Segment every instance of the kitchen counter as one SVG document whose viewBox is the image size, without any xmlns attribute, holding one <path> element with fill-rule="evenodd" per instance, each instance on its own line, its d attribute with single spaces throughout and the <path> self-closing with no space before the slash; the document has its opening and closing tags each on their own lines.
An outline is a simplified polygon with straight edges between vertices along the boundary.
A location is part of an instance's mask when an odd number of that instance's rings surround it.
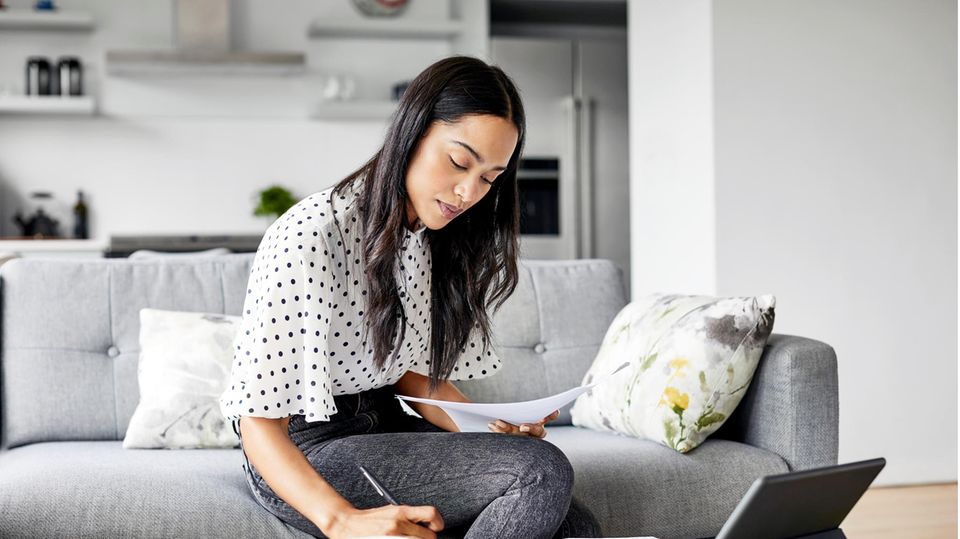
<svg viewBox="0 0 960 539">
<path fill-rule="evenodd" d="M 194 252 L 217 248 L 225 248 L 233 252 L 256 252 L 263 234 L 186 234 L 184 235 L 112 235 L 106 238 L 84 239 L 36 239 L 0 237 L 0 263 L 8 259 L 20 256 L 27 257 L 81 256 L 100 257 L 125 257 L 138 250 L 150 250 L 162 252 Z"/>
<path fill-rule="evenodd" d="M 107 239 L 33 239 L 13 238 L 5 239 L 0 236 L 0 265 L 12 259 L 24 257 L 39 258 L 74 258 L 79 257 L 102 258 L 108 246 Z"/>
<path fill-rule="evenodd" d="M 108 241 L 104 239 L 7 239 L 0 236 L 0 253 L 36 253 L 40 252 L 49 253 L 82 252 L 88 253 L 95 252 L 102 254 L 107 249 Z"/>
</svg>

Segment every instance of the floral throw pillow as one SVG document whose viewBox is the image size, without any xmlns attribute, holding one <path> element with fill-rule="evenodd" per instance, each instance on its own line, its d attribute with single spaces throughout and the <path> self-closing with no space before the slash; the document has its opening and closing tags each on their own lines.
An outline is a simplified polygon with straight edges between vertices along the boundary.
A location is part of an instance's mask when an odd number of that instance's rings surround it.
<svg viewBox="0 0 960 539">
<path fill-rule="evenodd" d="M 230 423 L 226 421 L 219 409 L 218 399 L 228 381 L 233 355 L 233 341 L 241 317 L 212 313 L 168 311 L 146 308 L 140 310 L 140 354 L 138 368 L 140 400 L 130 422 L 122 444 L 122 448 L 163 448 L 172 449 L 237 447 L 239 443 Z"/>
<path fill-rule="evenodd" d="M 651 294 L 628 304 L 619 312 L 608 329 L 595 360 L 583 379 L 584 385 L 628 361 L 630 365 L 612 378 L 578 397 L 571 409 L 572 425 L 657 441 L 682 453 L 695 448 L 722 425 L 734 410 L 747 390 L 773 326 L 775 297 L 771 295 L 725 298 L 668 294 Z"/>
</svg>

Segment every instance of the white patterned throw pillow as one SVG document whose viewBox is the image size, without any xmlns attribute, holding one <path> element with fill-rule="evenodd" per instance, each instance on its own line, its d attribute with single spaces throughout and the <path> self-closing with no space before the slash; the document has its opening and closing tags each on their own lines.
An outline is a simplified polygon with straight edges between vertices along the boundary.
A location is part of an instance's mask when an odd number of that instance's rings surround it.
<svg viewBox="0 0 960 539">
<path fill-rule="evenodd" d="M 609 380 L 578 397 L 571 409 L 572 425 L 657 441 L 682 453 L 695 448 L 722 425 L 734 410 L 747 390 L 773 326 L 775 297 L 771 295 L 723 298 L 669 294 L 651 294 L 625 306 L 616 316 L 605 335 L 598 354 L 583 380 L 584 385 L 628 361 L 629 366 Z"/>
<path fill-rule="evenodd" d="M 239 443 L 230 423 L 226 421 L 219 409 L 218 399 L 228 381 L 233 355 L 232 343 L 241 317 L 213 313 L 169 311 L 146 308 L 140 310 L 140 355 L 138 369 L 140 400 L 130 422 L 122 444 L 123 448 L 164 448 L 173 449 L 238 447 Z"/>
</svg>

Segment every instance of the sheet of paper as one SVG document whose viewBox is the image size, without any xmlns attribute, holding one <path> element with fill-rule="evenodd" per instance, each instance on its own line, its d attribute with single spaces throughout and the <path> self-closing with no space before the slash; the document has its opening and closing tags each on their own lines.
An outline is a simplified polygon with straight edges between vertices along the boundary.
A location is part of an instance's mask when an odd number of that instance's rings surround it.
<svg viewBox="0 0 960 539">
<path fill-rule="evenodd" d="M 608 374 L 596 379 L 591 384 L 578 386 L 554 395 L 534 400 L 502 403 L 466 403 L 431 399 L 401 395 L 395 395 L 401 399 L 435 405 L 443 409 L 457 425 L 461 432 L 489 432 L 487 425 L 490 421 L 501 419 L 516 425 L 523 423 L 534 423 L 574 400 L 581 394 L 610 379 L 630 363 L 626 362 Z"/>
</svg>

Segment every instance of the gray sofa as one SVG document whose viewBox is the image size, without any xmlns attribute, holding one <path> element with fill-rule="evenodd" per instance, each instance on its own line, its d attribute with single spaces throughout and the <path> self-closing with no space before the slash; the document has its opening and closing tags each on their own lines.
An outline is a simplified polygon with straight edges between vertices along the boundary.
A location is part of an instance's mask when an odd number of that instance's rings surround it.
<svg viewBox="0 0 960 539">
<path fill-rule="evenodd" d="M 257 506 L 244 480 L 239 449 L 169 450 L 123 450 L 120 444 L 139 397 L 137 377 L 139 308 L 151 308 L 240 314 L 253 253 L 206 258 L 150 259 L 14 259 L 0 267 L 2 340 L 0 382 L 0 537 L 307 537 Z M 549 427 L 547 440 L 565 451 L 575 470 L 575 494 L 597 515 L 607 536 L 705 537 L 715 535 L 749 485 L 759 476 L 837 463 L 838 403 L 836 357 L 833 348 L 816 340 L 774 333 L 769 340 L 751 387 L 731 419 L 705 443 L 684 456 L 660 444 L 570 426 L 569 405 Z M 520 287 L 494 317 L 494 330 L 503 347 L 504 368 L 495 378 L 455 383 L 475 401 L 531 400 L 579 385 L 616 313 L 626 302 L 621 272 L 607 260 L 564 261 L 523 261 Z"/>
</svg>

